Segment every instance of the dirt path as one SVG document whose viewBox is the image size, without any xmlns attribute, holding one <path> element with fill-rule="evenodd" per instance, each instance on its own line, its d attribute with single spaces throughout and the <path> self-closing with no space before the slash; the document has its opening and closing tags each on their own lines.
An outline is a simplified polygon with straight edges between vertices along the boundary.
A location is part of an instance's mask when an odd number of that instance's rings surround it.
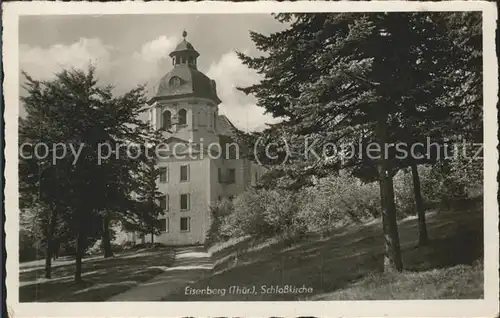
<svg viewBox="0 0 500 318">
<path fill-rule="evenodd" d="M 168 300 L 169 295 L 178 292 L 186 286 L 193 283 L 209 274 L 213 268 L 211 256 L 206 252 L 205 248 L 196 246 L 197 247 L 180 247 L 175 249 L 175 259 L 172 266 L 164 269 L 165 272 L 123 293 L 108 299 L 108 301 L 151 301 Z"/>
</svg>

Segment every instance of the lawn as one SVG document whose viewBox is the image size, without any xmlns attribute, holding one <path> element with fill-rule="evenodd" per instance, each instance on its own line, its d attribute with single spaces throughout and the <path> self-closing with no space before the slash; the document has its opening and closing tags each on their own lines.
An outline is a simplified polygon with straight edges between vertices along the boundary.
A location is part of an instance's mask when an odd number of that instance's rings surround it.
<svg viewBox="0 0 500 318">
<path fill-rule="evenodd" d="M 264 300 L 321 300 L 340 299 L 344 300 L 359 299 L 448 299 L 452 298 L 473 299 L 483 298 L 483 268 L 482 264 L 483 246 L 483 210 L 482 201 L 474 200 L 449 210 L 430 211 L 427 215 L 429 235 L 431 239 L 430 245 L 426 247 L 417 247 L 418 237 L 417 219 L 408 218 L 399 222 L 399 231 L 405 272 L 391 274 L 383 273 L 383 239 L 380 221 L 373 222 L 336 230 L 324 237 L 313 235 L 297 244 L 290 246 L 274 242 L 256 242 L 249 239 L 243 240 L 234 245 L 214 251 L 213 256 L 216 265 L 213 274 L 191 285 L 193 289 L 226 289 L 226 295 L 186 295 L 184 289 L 166 297 L 168 301 L 194 300 L 201 301 L 214 300 L 218 301 L 225 300 L 251 301 Z M 289 293 L 261 293 L 262 286 L 288 285 L 311 288 L 312 292 L 299 294 Z M 240 286 L 255 287 L 256 292 L 248 294 L 229 293 L 230 286 Z"/>
<path fill-rule="evenodd" d="M 44 279 L 44 270 L 43 265 L 33 266 L 29 264 L 21 265 L 19 298 L 20 302 L 38 302 L 103 301 L 115 295 L 125 291 L 164 272 L 165 268 L 171 266 L 174 256 L 173 249 L 158 247 L 157 248 L 128 251 L 106 259 L 98 257 L 89 258 L 82 263 L 82 277 L 84 281 L 82 284 L 75 284 L 73 280 L 74 270 L 74 261 L 63 261 L 59 264 L 55 261 L 52 273 L 52 279 Z"/>
</svg>

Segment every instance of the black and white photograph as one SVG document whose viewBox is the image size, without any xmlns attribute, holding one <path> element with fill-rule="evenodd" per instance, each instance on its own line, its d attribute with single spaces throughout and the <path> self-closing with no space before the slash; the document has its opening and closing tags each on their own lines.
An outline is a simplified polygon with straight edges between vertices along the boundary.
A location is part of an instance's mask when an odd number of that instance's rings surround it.
<svg viewBox="0 0 500 318">
<path fill-rule="evenodd" d="M 7 304 L 14 316 L 131 316 L 331 315 L 356 316 L 492 316 L 498 313 L 498 238 L 497 65 L 495 51 L 496 5 L 477 1 L 326 3 L 304 2 L 209 3 L 9 3 L 4 6 L 4 33 L 6 178 Z"/>
</svg>

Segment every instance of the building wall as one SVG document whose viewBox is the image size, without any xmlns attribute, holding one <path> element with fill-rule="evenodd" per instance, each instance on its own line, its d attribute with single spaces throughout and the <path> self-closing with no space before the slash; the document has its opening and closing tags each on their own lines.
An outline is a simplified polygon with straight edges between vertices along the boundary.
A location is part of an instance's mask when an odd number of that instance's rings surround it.
<svg viewBox="0 0 500 318">
<path fill-rule="evenodd" d="M 160 219 L 167 218 L 167 231 L 155 237 L 155 241 L 161 243 L 169 245 L 178 245 L 201 244 L 205 241 L 207 228 L 206 224 L 209 217 L 210 173 L 209 175 L 210 159 L 206 158 L 201 160 L 181 160 L 163 161 L 158 164 L 159 167 L 168 167 L 168 181 L 165 183 L 158 182 L 159 191 L 168 196 L 167 205 L 167 210 Z M 185 211 L 181 211 L 180 206 L 181 194 L 189 194 L 189 209 Z M 181 217 L 189 217 L 190 221 L 190 226 L 189 231 L 183 233 L 180 229 Z M 188 165 L 189 175 L 188 181 L 180 181 L 180 171 L 182 165 Z M 147 236 L 145 240 L 150 240 Z"/>
</svg>

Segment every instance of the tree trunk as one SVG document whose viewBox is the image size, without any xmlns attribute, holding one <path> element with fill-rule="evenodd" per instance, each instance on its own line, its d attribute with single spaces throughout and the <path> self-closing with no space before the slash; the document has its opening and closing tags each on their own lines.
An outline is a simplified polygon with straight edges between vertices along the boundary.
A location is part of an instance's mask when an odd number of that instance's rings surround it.
<svg viewBox="0 0 500 318">
<path fill-rule="evenodd" d="M 45 259 L 45 278 L 50 279 L 51 277 L 51 273 L 52 253 L 52 247 L 51 238 L 47 238 L 47 243 Z"/>
<path fill-rule="evenodd" d="M 51 277 L 51 268 L 52 258 L 54 251 L 54 239 L 53 239 L 57 221 L 57 212 L 56 208 L 52 207 L 51 212 L 49 225 L 47 233 L 47 245 L 45 259 L 45 278 L 50 279 Z"/>
<path fill-rule="evenodd" d="M 58 238 L 54 240 L 54 245 L 53 250 L 54 260 L 58 259 L 59 255 L 60 247 L 60 238 Z"/>
<path fill-rule="evenodd" d="M 381 200 L 383 223 L 383 229 L 385 245 L 384 268 L 384 272 L 398 271 L 402 271 L 403 267 L 401 256 L 397 221 L 396 216 L 396 209 L 394 197 L 394 191 L 392 175 L 392 169 L 391 164 L 385 153 L 385 147 L 388 142 L 387 133 L 387 114 L 381 111 L 377 120 L 376 133 L 381 150 L 380 159 L 377 166 L 379 177 Z"/>
<path fill-rule="evenodd" d="M 109 223 L 109 217 L 107 213 L 105 213 L 103 217 L 103 229 L 102 244 L 104 251 L 104 258 L 108 258 L 113 256 L 113 254 L 110 240 Z"/>
<path fill-rule="evenodd" d="M 151 221 L 150 231 L 151 243 L 151 247 L 153 247 L 154 241 L 154 219 L 156 216 L 156 214 L 152 212 L 155 211 L 154 190 L 152 194 L 149 198 L 150 209 L 150 213 L 151 213 L 155 214 L 151 217 L 150 221 Z M 154 165 L 152 163 L 151 167 L 152 171 L 154 169 Z M 152 179 L 153 181 L 154 179 L 154 174 Z"/>
<path fill-rule="evenodd" d="M 419 236 L 419 246 L 424 246 L 428 244 L 429 239 L 426 225 L 425 212 L 421 191 L 421 187 L 420 180 L 418 172 L 418 167 L 416 163 L 412 161 L 411 168 L 413 181 L 416 210 L 418 218 Z"/>
<path fill-rule="evenodd" d="M 81 275 L 82 273 L 82 266 L 83 246 L 83 237 L 80 229 L 77 230 L 76 245 L 76 254 L 75 271 L 75 275 L 74 280 L 75 278 L 75 283 L 81 283 L 82 281 Z"/>
</svg>

